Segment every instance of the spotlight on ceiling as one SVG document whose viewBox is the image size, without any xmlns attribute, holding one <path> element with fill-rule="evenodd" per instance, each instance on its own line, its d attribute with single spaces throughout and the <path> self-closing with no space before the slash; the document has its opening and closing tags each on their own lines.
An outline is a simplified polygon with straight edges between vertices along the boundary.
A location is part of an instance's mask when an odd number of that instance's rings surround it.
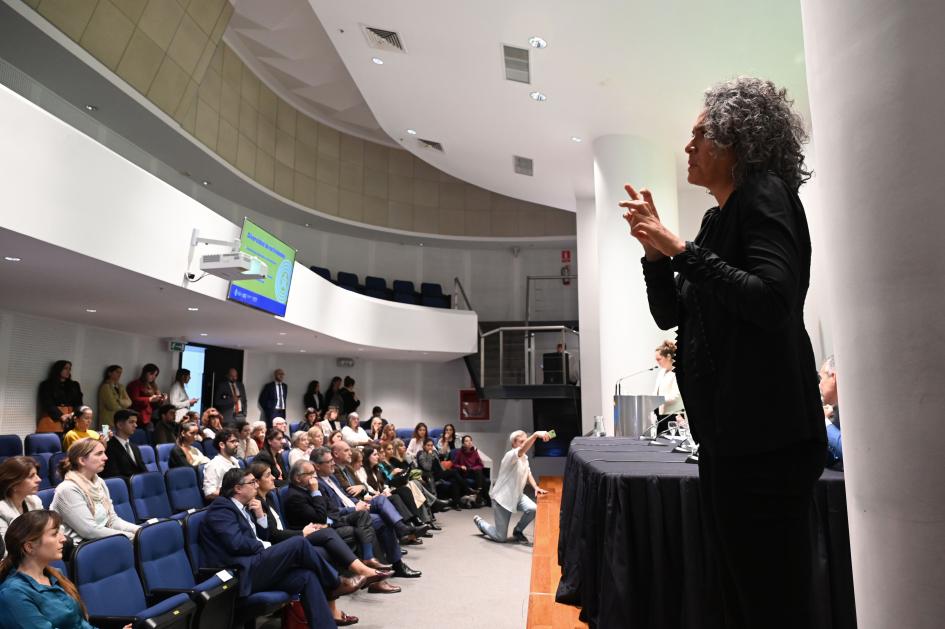
<svg viewBox="0 0 945 629">
<path fill-rule="evenodd" d="M 385 62 L 381 59 L 377 57 L 373 57 L 372 60 L 373 63 L 377 65 L 383 65 L 384 63 Z"/>
<path fill-rule="evenodd" d="M 96 313 L 97 311 L 96 309 L 92 309 L 88 308 L 84 310 L 88 313 Z"/>
<path fill-rule="evenodd" d="M 538 102 L 543 102 L 547 100 L 547 96 L 539 91 L 534 91 L 529 94 L 529 97 Z"/>
<path fill-rule="evenodd" d="M 89 112 L 94 112 L 98 110 L 97 106 L 93 104 L 86 104 L 85 106 L 84 104 L 84 109 Z"/>
<path fill-rule="evenodd" d="M 22 259 L 18 257 L 12 256 L 4 256 L 4 260 L 10 262 L 18 262 L 22 261 Z"/>
<path fill-rule="evenodd" d="M 540 49 L 544 48 L 548 45 L 546 41 L 540 37 L 535 36 L 530 38 L 529 38 L 528 42 L 533 48 Z"/>
<path fill-rule="evenodd" d="M 418 132 L 416 130 L 412 129 L 407 129 L 406 132 L 410 135 L 417 135 Z"/>
<path fill-rule="evenodd" d="M 207 337 L 208 335 L 208 333 L 200 333 L 200 336 L 203 337 Z"/>
<path fill-rule="evenodd" d="M 197 307 L 188 307 L 187 310 L 193 312 L 199 311 L 199 308 Z"/>
<path fill-rule="evenodd" d="M 212 183 L 208 180 L 202 180 L 201 183 L 204 187 L 209 187 L 211 184 Z"/>
<path fill-rule="evenodd" d="M 575 136 L 571 136 L 571 141 L 576 143 L 580 143 L 583 141 L 581 137 Z"/>
</svg>

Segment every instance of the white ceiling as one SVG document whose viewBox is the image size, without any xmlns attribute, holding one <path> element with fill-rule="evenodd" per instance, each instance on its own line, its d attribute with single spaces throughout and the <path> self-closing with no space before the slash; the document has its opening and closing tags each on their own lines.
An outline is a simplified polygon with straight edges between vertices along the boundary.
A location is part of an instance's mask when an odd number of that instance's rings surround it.
<svg viewBox="0 0 945 629">
<path fill-rule="evenodd" d="M 726 0 L 722 2 L 615 0 L 576 2 L 572 0 L 479 0 L 475 2 L 344 0 L 309 0 L 322 26 L 337 51 L 381 128 L 413 153 L 451 175 L 499 193 L 563 209 L 575 209 L 575 197 L 593 196 L 591 140 L 606 134 L 637 134 L 677 152 L 680 182 L 684 181 L 683 148 L 706 86 L 740 74 L 760 75 L 788 88 L 806 119 L 807 101 L 800 8 L 796 0 Z M 514 83 L 504 79 L 501 44 L 525 47 L 534 34 L 546 39 L 548 47 L 531 53 L 532 85 Z M 369 47 L 359 25 L 398 31 L 408 52 L 381 54 Z M 534 158 L 536 175 L 530 178 L 512 173 L 512 155 Z M 441 154 L 419 148 L 405 129 L 416 129 L 422 137 L 442 142 L 446 152 Z M 533 102 L 527 94 L 536 88 L 548 96 L 546 103 Z M 383 66 L 372 63 L 374 55 L 384 59 Z M 584 138 L 582 143 L 571 142 L 572 135 Z"/>
<path fill-rule="evenodd" d="M 301 353 L 376 360 L 408 360 L 426 362 L 443 362 L 459 358 L 462 354 L 394 350 L 358 345 L 312 332 L 273 316 L 235 303 L 206 296 L 4 229 L 0 227 L 0 284 L 6 297 L 2 307 L 27 314 L 160 338 L 187 340 L 198 343 L 280 353 Z M 6 256 L 22 258 L 20 262 L 5 261 Z"/>
</svg>

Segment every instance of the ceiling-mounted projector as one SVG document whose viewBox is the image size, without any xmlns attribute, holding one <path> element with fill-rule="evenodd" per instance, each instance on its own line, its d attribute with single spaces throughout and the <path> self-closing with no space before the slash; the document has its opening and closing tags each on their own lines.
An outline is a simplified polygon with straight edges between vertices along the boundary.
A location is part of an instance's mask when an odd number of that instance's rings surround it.
<svg viewBox="0 0 945 629">
<path fill-rule="evenodd" d="M 200 260 L 200 269 L 204 272 L 231 281 L 263 279 L 267 276 L 268 270 L 267 264 L 256 257 L 240 251 L 217 254 L 210 254 L 202 256 Z"/>
</svg>

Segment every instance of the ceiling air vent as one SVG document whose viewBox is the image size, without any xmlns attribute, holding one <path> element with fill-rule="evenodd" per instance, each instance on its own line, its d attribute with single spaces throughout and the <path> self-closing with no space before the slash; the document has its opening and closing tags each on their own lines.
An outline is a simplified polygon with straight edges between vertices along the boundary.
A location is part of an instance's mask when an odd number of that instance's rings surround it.
<svg viewBox="0 0 945 629">
<path fill-rule="evenodd" d="M 406 52 L 403 42 L 397 32 L 379 28 L 362 25 L 362 29 L 370 47 L 383 51 L 394 52 Z"/>
<path fill-rule="evenodd" d="M 518 156 L 513 156 L 514 160 L 514 171 L 518 174 L 529 176 L 533 176 L 533 160 L 529 158 Z"/>
<path fill-rule="evenodd" d="M 506 79 L 527 84 L 530 83 L 529 52 L 527 49 L 503 45 L 503 53 Z"/>
<path fill-rule="evenodd" d="M 432 149 L 440 152 L 444 152 L 443 145 L 439 142 L 434 141 L 420 138 L 418 138 L 418 142 L 421 148 Z"/>
</svg>

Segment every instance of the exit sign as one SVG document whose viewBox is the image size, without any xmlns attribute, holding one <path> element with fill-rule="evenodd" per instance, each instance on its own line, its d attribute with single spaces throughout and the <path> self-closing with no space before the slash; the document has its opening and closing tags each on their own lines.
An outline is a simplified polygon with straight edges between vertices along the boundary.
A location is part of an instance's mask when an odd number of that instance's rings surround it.
<svg viewBox="0 0 945 629">
<path fill-rule="evenodd" d="M 178 341 L 170 340 L 168 346 L 169 344 L 169 351 L 174 352 L 184 352 L 186 345 L 186 343 L 182 341 Z"/>
</svg>

